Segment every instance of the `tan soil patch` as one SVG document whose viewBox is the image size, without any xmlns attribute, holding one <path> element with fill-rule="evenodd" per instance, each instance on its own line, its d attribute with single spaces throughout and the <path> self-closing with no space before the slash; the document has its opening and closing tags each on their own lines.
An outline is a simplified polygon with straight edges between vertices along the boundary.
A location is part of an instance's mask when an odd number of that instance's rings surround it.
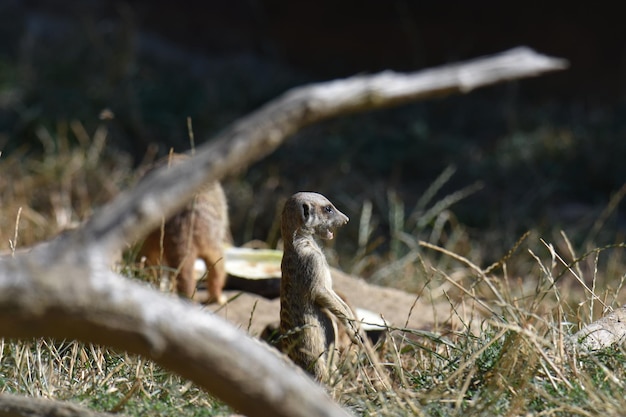
<svg viewBox="0 0 626 417">
<path fill-rule="evenodd" d="M 394 327 L 407 327 L 413 329 L 440 331 L 449 330 L 451 326 L 456 328 L 461 323 L 456 313 L 466 316 L 470 315 L 465 312 L 469 306 L 464 309 L 457 306 L 455 314 L 448 300 L 442 297 L 431 301 L 427 290 L 422 297 L 399 290 L 370 284 L 359 278 L 350 276 L 337 270 L 332 270 L 333 280 L 333 288 L 344 295 L 354 307 L 363 308 L 383 317 L 388 324 Z M 269 300 L 254 294 L 229 291 L 225 293 L 230 298 L 238 296 L 225 306 L 209 305 L 207 308 L 254 335 L 258 336 L 267 325 L 278 323 L 279 319 L 280 304 L 279 299 Z"/>
</svg>

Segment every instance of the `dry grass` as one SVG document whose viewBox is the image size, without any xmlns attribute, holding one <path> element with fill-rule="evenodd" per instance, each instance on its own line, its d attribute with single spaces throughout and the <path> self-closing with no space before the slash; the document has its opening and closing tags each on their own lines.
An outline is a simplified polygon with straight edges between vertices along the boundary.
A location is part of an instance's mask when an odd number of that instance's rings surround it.
<svg viewBox="0 0 626 417">
<path fill-rule="evenodd" d="M 120 412 L 132 415 L 170 415 L 173 409 L 181 411 L 188 415 L 205 415 L 200 410 L 215 410 L 216 413 L 227 409 L 193 385 L 161 369 L 151 362 L 138 357 L 116 352 L 97 346 L 70 341 L 53 341 L 42 339 L 31 341 L 1 341 L 0 346 L 0 358 L 2 377 L 0 384 L 0 391 L 25 394 L 31 396 L 75 401 L 101 411 Z"/>
<path fill-rule="evenodd" d="M 37 132 L 43 147 L 42 154 L 30 155 L 28 149 L 21 149 L 9 155 L 0 155 L 0 205 L 2 212 L 0 219 L 0 250 L 11 249 L 4 246 L 15 237 L 16 229 L 20 241 L 14 242 L 15 246 L 28 246 L 51 237 L 65 229 L 74 227 L 92 214 L 94 208 L 100 206 L 115 196 L 133 180 L 130 158 L 122 154 L 106 151 L 106 128 L 99 128 L 89 136 L 80 123 L 73 122 L 69 124 L 60 123 L 57 132 L 52 133 L 42 128 Z"/>
<path fill-rule="evenodd" d="M 591 356 L 573 357 L 566 352 L 565 339 L 581 323 L 587 323 L 621 303 L 626 272 L 622 245 L 596 248 L 588 238 L 578 250 L 565 233 L 558 230 L 544 241 L 535 231 L 522 236 L 517 244 L 485 255 L 485 248 L 473 243 L 463 225 L 456 221 L 451 207 L 480 186 L 476 184 L 440 199 L 434 197 L 453 172 L 447 169 L 409 212 L 393 192 L 381 197 L 387 201 L 391 238 L 381 253 L 372 204 L 365 201 L 360 212 L 357 244 L 350 268 L 376 282 L 398 286 L 419 294 L 427 292 L 448 300 L 454 320 L 430 331 L 391 327 L 385 340 L 376 347 L 378 359 L 374 360 L 361 349 L 342 363 L 330 392 L 339 401 L 358 415 L 564 415 L 621 415 L 625 405 L 626 354 L 619 346 Z M 138 357 L 72 341 L 0 341 L 0 390 L 80 402 L 100 410 L 117 411 L 131 415 L 215 415 L 231 412 L 191 384 Z M 88 217 L 93 210 L 135 180 L 127 157 L 106 152 L 104 129 L 88 135 L 77 122 L 60 128 L 54 135 L 41 131 L 40 136 L 45 150 L 40 158 L 22 153 L 0 157 L 0 250 L 10 251 L 50 237 Z M 624 194 L 620 193 L 611 201 L 591 232 L 596 234 Z M 472 304 L 481 306 L 482 313 L 466 314 L 463 307 Z M 482 259 L 501 259 L 492 265 L 481 265 Z"/>
<path fill-rule="evenodd" d="M 558 253 L 554 252 L 544 261 L 530 251 L 514 255 L 537 263 L 540 273 L 529 288 L 511 286 L 511 280 L 501 275 L 506 269 L 506 263 L 497 264 L 500 273 L 488 274 L 466 259 L 453 253 L 446 253 L 469 269 L 466 273 L 473 276 L 472 284 L 462 284 L 462 295 L 450 303 L 456 308 L 469 299 L 477 300 L 492 312 L 484 319 L 478 318 L 451 329 L 445 334 L 392 328 L 384 345 L 380 348 L 381 360 L 392 383 L 392 390 L 376 390 L 366 379 L 372 378 L 371 370 L 347 366 L 353 374 L 343 379 L 334 390 L 336 397 L 363 415 L 461 415 L 467 413 L 474 415 L 524 415 L 529 414 L 564 415 L 621 415 L 624 404 L 624 384 L 626 357 L 619 346 L 595 355 L 576 357 L 569 355 L 566 344 L 567 335 L 578 328 L 571 321 L 588 322 L 599 316 L 592 311 L 614 309 L 622 291 L 623 275 L 615 287 L 601 286 L 597 283 L 598 274 L 605 269 L 597 255 L 613 248 L 605 248 L 594 251 L 576 264 L 589 260 L 593 265 L 593 277 L 585 276 L 577 265 L 562 265 Z M 582 291 L 569 288 L 563 292 L 557 282 L 566 274 L 576 269 Z M 433 268 L 435 274 L 446 275 L 443 271 Z"/>
</svg>

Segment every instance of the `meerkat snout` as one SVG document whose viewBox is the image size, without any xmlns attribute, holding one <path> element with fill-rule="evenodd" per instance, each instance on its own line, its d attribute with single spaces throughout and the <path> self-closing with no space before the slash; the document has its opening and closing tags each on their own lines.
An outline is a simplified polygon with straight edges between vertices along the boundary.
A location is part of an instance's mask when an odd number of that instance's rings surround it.
<svg viewBox="0 0 626 417">
<path fill-rule="evenodd" d="M 295 193 L 285 206 L 287 211 L 293 210 L 295 202 L 300 203 L 299 207 L 302 224 L 301 230 L 306 233 L 311 233 L 324 240 L 330 240 L 334 238 L 334 229 L 347 224 L 349 220 L 348 216 L 339 211 L 327 198 L 320 194 L 308 192 Z"/>
</svg>

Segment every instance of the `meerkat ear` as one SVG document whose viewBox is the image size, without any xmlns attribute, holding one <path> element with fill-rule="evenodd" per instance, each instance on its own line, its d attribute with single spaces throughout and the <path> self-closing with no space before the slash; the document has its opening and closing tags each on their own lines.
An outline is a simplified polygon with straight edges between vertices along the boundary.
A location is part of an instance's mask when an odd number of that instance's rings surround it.
<svg viewBox="0 0 626 417">
<path fill-rule="evenodd" d="M 308 203 L 303 203 L 301 208 L 302 210 L 301 215 L 302 213 L 302 219 L 304 224 L 306 224 L 308 221 L 310 217 L 310 208 Z"/>
</svg>

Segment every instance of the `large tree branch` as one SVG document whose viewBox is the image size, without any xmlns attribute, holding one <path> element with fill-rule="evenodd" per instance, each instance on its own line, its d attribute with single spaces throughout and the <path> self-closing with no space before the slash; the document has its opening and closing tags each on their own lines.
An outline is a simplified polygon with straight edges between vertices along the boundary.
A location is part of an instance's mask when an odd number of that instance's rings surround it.
<svg viewBox="0 0 626 417">
<path fill-rule="evenodd" d="M 3 265 L 0 298 L 0 332 L 4 337 L 17 338 L 48 337 L 60 339 L 74 339 L 109 346 L 138 354 L 151 359 L 186 378 L 198 383 L 208 391 L 250 416 L 346 416 L 345 412 L 330 402 L 328 397 L 314 382 L 288 363 L 275 351 L 216 316 L 174 296 L 159 293 L 139 283 L 121 277 L 108 270 L 106 263 L 81 264 L 78 255 L 75 264 L 59 264 L 41 265 L 34 261 L 39 254 L 36 249 L 29 256 L 21 255 Z M 97 259 L 97 255 L 88 252 L 81 255 L 88 259 Z"/>
<path fill-rule="evenodd" d="M 188 163 L 157 172 L 131 192 L 125 193 L 110 206 L 93 218 L 85 229 L 90 239 L 104 239 L 111 247 L 116 248 L 143 235 L 158 224 L 164 215 L 171 214 L 184 205 L 201 185 L 242 169 L 272 152 L 290 135 L 307 125 L 344 114 L 388 107 L 419 100 L 456 93 L 465 93 L 477 88 L 515 79 L 528 77 L 566 68 L 567 61 L 541 55 L 527 48 L 517 48 L 497 55 L 409 74 L 400 74 L 389 71 L 374 75 L 367 75 L 295 88 L 287 92 L 231 126 L 209 143 L 199 149 L 195 158 Z"/>
<path fill-rule="evenodd" d="M 124 417 L 118 414 L 100 413 L 75 405 L 52 400 L 27 398 L 19 396 L 14 394 L 0 393 L 0 417 Z"/>
<path fill-rule="evenodd" d="M 337 416 L 346 415 L 319 387 L 288 364 L 269 348 L 252 339 L 219 318 L 171 296 L 164 295 L 110 272 L 108 256 L 144 234 L 182 206 L 205 183 L 241 169 L 271 152 L 291 134 L 306 125 L 341 114 L 391 106 L 438 95 L 469 91 L 478 87 L 565 68 L 565 61 L 539 55 L 528 49 L 516 49 L 502 54 L 469 62 L 411 74 L 384 73 L 319 84 L 293 89 L 227 129 L 213 141 L 202 147 L 187 163 L 156 171 L 142 182 L 99 211 L 81 228 L 12 258 L 0 258 L 0 336 L 71 338 L 115 347 L 143 355 L 193 381 L 229 404 L 250 416 Z"/>
</svg>

